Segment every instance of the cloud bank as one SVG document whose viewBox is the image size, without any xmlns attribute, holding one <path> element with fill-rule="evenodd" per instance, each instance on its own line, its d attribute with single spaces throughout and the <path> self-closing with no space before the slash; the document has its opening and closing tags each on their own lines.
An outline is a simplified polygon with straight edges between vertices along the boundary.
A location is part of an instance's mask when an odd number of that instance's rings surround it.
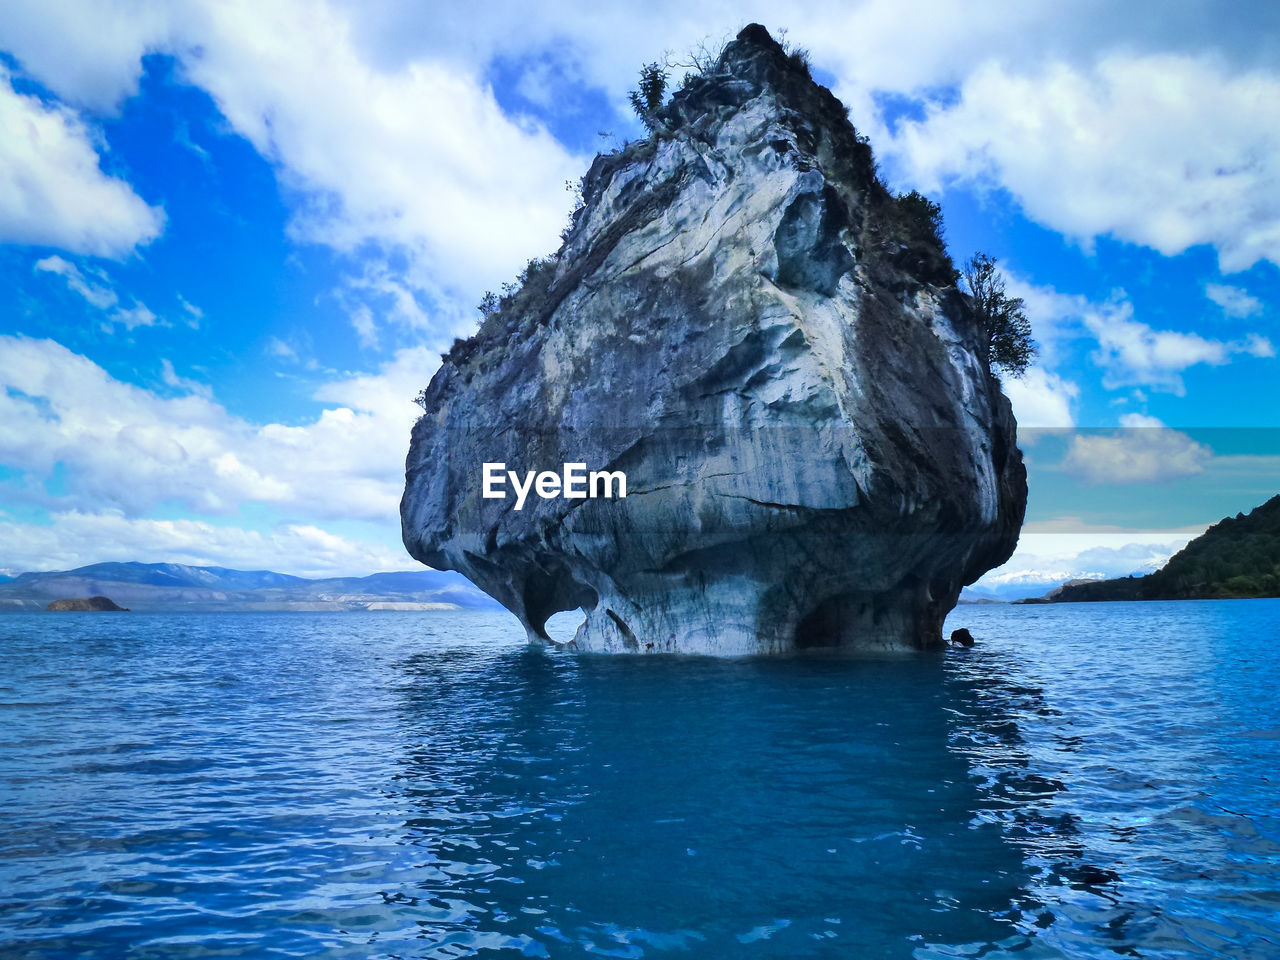
<svg viewBox="0 0 1280 960">
<path fill-rule="evenodd" d="M 419 410 L 411 401 L 439 359 L 422 348 L 403 349 L 378 373 L 327 383 L 316 396 L 330 405 L 313 421 L 299 425 L 251 423 L 231 414 L 195 384 L 178 376 L 170 363 L 161 370 L 163 383 L 180 392 L 170 397 L 114 378 L 97 364 L 53 341 L 0 335 L 0 461 L 27 477 L 31 496 L 49 508 L 90 512 L 106 506 L 134 519 L 169 504 L 208 514 L 228 516 L 251 504 L 268 506 L 305 521 L 362 519 L 385 523 L 398 516 L 405 437 Z M 45 487 L 57 468 L 57 493 Z"/>
<path fill-rule="evenodd" d="M 52 246 L 74 253 L 121 259 L 159 235 L 164 223 L 163 211 L 144 202 L 126 181 L 101 172 L 98 141 L 90 126 L 71 108 L 16 91 L 10 73 L 0 65 L 0 243 Z"/>
</svg>

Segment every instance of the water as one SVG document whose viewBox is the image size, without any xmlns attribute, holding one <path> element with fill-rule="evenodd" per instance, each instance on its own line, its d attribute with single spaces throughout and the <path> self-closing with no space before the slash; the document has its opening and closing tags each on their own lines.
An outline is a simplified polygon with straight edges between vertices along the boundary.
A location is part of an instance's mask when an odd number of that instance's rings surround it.
<svg viewBox="0 0 1280 960">
<path fill-rule="evenodd" d="M 506 616 L 479 614 L 3 615 L 0 628 L 0 956 L 29 958 L 605 956 L 618 957 L 1280 957 L 1280 709 L 1276 702 L 1280 601 L 959 608 L 947 627 L 969 626 L 980 645 L 941 656 L 877 661 L 604 658 L 529 651 Z"/>
</svg>

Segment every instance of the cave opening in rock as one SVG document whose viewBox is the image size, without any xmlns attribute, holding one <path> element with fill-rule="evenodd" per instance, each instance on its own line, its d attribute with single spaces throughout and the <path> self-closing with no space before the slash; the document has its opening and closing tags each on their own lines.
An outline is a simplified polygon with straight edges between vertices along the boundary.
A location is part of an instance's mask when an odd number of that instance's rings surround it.
<svg viewBox="0 0 1280 960">
<path fill-rule="evenodd" d="M 797 623 L 793 642 L 796 650 L 811 650 L 844 646 L 857 637 L 860 626 L 868 622 L 872 614 L 871 601 L 867 598 L 841 595 L 822 601 Z"/>
<path fill-rule="evenodd" d="M 598 594 L 592 587 L 575 579 L 570 571 L 562 566 L 553 564 L 536 571 L 527 577 L 523 591 L 524 609 L 527 623 L 533 631 L 544 639 L 565 644 L 572 639 L 578 627 L 598 603 Z"/>
<path fill-rule="evenodd" d="M 550 641 L 559 644 L 564 644 L 573 640 L 579 627 L 586 621 L 587 611 L 580 607 L 569 610 L 560 611 L 550 616 L 546 621 L 543 627 L 543 632 Z"/>
</svg>

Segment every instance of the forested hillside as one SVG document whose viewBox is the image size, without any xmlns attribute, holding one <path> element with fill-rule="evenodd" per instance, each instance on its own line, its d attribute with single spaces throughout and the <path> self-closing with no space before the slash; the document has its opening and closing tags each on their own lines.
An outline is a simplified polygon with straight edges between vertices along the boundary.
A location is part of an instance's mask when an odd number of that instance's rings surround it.
<svg viewBox="0 0 1280 960">
<path fill-rule="evenodd" d="M 1100 581 L 1068 583 L 1042 599 L 1022 602 L 1047 602 L 1280 597 L 1280 498 L 1279 494 L 1250 512 L 1218 522 L 1172 557 L 1162 569 L 1147 576 Z"/>
</svg>

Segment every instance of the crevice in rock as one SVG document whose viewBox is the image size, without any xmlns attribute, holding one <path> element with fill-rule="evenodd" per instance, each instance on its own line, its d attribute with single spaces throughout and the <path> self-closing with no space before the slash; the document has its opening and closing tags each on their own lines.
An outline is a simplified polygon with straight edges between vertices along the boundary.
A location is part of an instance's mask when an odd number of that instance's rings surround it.
<svg viewBox="0 0 1280 960">
<path fill-rule="evenodd" d="M 629 650 L 638 651 L 639 647 L 639 642 L 634 634 L 623 619 L 611 609 L 606 608 L 605 613 L 614 623 L 623 637 L 624 643 Z"/>
<path fill-rule="evenodd" d="M 829 297 L 836 295 L 839 279 L 854 267 L 854 261 L 840 237 L 844 219 L 839 212 L 842 205 L 838 195 L 829 186 L 818 192 L 802 193 L 793 200 L 784 214 L 774 236 L 774 243 L 778 264 L 775 279 L 779 286 L 817 291 Z"/>
</svg>

